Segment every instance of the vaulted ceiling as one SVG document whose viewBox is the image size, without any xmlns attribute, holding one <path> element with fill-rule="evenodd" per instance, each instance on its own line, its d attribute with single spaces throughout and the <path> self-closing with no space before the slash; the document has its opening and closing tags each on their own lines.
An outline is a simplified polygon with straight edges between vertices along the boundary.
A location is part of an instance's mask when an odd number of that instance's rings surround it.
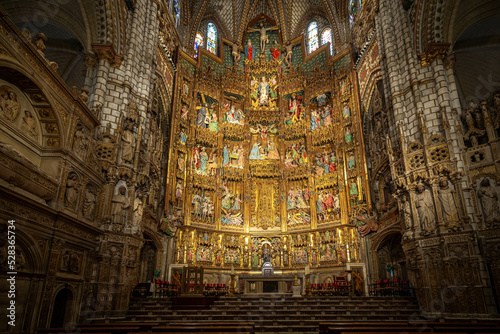
<svg viewBox="0 0 500 334">
<path fill-rule="evenodd" d="M 343 44 L 346 40 L 348 27 L 347 12 L 347 0 L 186 0 L 182 2 L 184 18 L 180 32 L 185 45 L 191 45 L 194 41 L 195 34 L 200 28 L 200 24 L 206 20 L 212 20 L 218 25 L 223 37 L 234 42 L 242 43 L 243 37 L 249 22 L 263 14 L 276 22 L 280 29 L 280 33 L 283 41 L 289 41 L 302 34 L 308 22 L 315 17 L 319 16 L 327 20 L 332 28 L 336 44 Z"/>
</svg>

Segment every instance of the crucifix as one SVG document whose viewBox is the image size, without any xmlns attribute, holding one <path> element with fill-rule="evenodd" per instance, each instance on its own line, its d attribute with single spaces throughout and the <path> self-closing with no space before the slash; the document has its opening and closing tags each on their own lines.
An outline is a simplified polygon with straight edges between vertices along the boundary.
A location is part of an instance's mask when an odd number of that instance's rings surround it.
<svg viewBox="0 0 500 334">
<path fill-rule="evenodd" d="M 258 29 L 250 29 L 246 31 L 249 32 L 260 32 L 260 40 L 261 54 L 264 54 L 266 45 L 266 43 L 269 43 L 269 38 L 267 34 L 267 31 L 278 30 L 278 28 L 276 27 L 265 28 L 263 23 L 261 22 L 259 26 L 261 27 Z"/>
</svg>

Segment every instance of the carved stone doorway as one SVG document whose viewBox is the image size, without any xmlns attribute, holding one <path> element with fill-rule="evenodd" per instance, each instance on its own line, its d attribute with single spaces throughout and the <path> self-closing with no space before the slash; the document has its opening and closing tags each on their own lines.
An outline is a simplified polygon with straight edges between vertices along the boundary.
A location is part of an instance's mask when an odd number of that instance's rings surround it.
<svg viewBox="0 0 500 334">
<path fill-rule="evenodd" d="M 52 312 L 52 316 L 50 326 L 52 328 L 63 328 L 67 322 L 68 322 L 72 315 L 72 308 L 73 294 L 71 290 L 67 288 L 64 288 L 58 292 L 54 300 Z"/>
<path fill-rule="evenodd" d="M 139 276 L 138 278 L 139 282 L 148 282 L 153 280 L 155 274 L 156 266 L 157 249 L 152 242 L 146 242 L 141 251 L 140 262 L 141 262 L 140 267 Z"/>
</svg>

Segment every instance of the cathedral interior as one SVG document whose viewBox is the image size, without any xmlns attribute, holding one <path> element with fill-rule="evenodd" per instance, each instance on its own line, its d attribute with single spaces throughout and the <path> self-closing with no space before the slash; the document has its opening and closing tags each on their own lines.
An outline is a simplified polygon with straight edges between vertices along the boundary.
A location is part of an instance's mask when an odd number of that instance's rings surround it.
<svg viewBox="0 0 500 334">
<path fill-rule="evenodd" d="M 223 300 L 259 296 L 321 298 L 333 305 L 340 300 L 403 300 L 416 306 L 413 316 L 437 319 L 499 319 L 500 296 L 500 1 L 493 0 L 76 0 L 0 0 L 0 8 L 0 304 L 0 333 L 34 333 L 38 328 L 63 327 L 96 319 L 141 319 L 130 315 L 139 295 L 160 301 L 216 294 Z"/>
</svg>

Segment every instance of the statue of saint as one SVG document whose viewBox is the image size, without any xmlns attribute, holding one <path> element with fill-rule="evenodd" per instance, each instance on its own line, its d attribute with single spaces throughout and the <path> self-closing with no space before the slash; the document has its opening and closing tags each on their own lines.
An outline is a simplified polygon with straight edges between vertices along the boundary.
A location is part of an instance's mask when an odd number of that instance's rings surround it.
<svg viewBox="0 0 500 334">
<path fill-rule="evenodd" d="M 412 221 L 410 204 L 405 195 L 404 194 L 401 198 L 401 210 L 405 224 L 406 229 L 408 230 L 412 228 Z"/>
<path fill-rule="evenodd" d="M 126 190 L 127 190 L 125 186 L 120 186 L 119 190 L 117 195 L 113 196 L 112 201 L 112 219 L 113 223 L 120 225 L 124 225 L 126 221 L 127 215 L 128 210 L 130 206 L 130 201 L 126 194 Z"/>
<path fill-rule="evenodd" d="M 96 195 L 95 190 L 93 186 L 90 185 L 86 187 L 84 195 L 82 211 L 84 219 L 85 218 L 91 220 L 94 218 L 95 209 L 97 196 Z"/>
<path fill-rule="evenodd" d="M 134 209 L 133 207 L 134 213 L 134 220 L 133 225 L 137 227 L 139 227 L 142 220 L 143 212 L 144 208 L 142 198 L 143 197 L 141 192 L 138 192 L 134 202 Z"/>
<path fill-rule="evenodd" d="M 281 47 L 277 40 L 275 40 L 273 45 L 270 50 L 271 50 L 274 60 L 278 60 L 281 54 Z"/>
<path fill-rule="evenodd" d="M 245 56 L 248 61 L 250 61 L 254 59 L 254 49 L 253 47 L 250 39 L 248 39 L 248 42 L 246 46 L 245 47 Z"/>
<path fill-rule="evenodd" d="M 481 182 L 478 190 L 478 194 L 483 212 L 483 215 L 486 222 L 489 223 L 500 219 L 500 210 L 498 202 L 498 195 L 496 189 L 490 185 L 490 181 L 488 178 L 484 178 Z"/>
<path fill-rule="evenodd" d="M 454 189 L 450 187 L 447 180 L 440 181 L 440 188 L 438 191 L 438 196 L 443 212 L 443 217 L 444 221 L 449 222 L 455 222 L 459 220 L 459 216 L 456 199 L 455 195 L 456 193 Z"/>
<path fill-rule="evenodd" d="M 85 131 L 84 127 L 80 125 L 75 132 L 74 135 L 73 150 L 76 155 L 82 159 L 84 159 L 86 154 L 86 152 L 88 145 L 88 140 Z"/>
<path fill-rule="evenodd" d="M 353 153 L 351 152 L 347 160 L 348 164 L 348 168 L 351 169 L 355 168 L 355 158 Z"/>
<path fill-rule="evenodd" d="M 134 124 L 131 122 L 129 123 L 128 123 L 122 136 L 122 158 L 123 162 L 131 164 L 133 163 L 135 146 L 135 140 L 136 140 L 133 132 L 133 128 Z"/>
<path fill-rule="evenodd" d="M 183 188 L 182 181 L 180 180 L 178 180 L 176 184 L 175 193 L 176 198 L 182 198 L 183 192 Z"/>
<path fill-rule="evenodd" d="M 30 136 L 36 140 L 38 137 L 38 132 L 36 123 L 30 111 L 26 110 L 24 111 L 25 115 L 22 119 L 23 121 L 21 127 L 22 130 Z"/>
<path fill-rule="evenodd" d="M 72 174 L 67 178 L 65 197 L 65 207 L 69 207 L 74 209 L 78 196 L 78 178 L 76 174 Z"/>
<path fill-rule="evenodd" d="M 345 133 L 345 139 L 346 143 L 351 143 L 353 139 L 353 136 L 349 127 L 347 127 Z"/>
<path fill-rule="evenodd" d="M 428 230 L 434 228 L 436 220 L 433 201 L 432 196 L 430 191 L 425 188 L 423 184 L 419 184 L 417 187 L 417 192 L 415 202 L 420 224 L 422 230 Z"/>
<path fill-rule="evenodd" d="M 343 112 L 342 115 L 343 113 L 343 118 L 347 118 L 350 117 L 350 109 L 347 102 L 344 102 Z"/>
<path fill-rule="evenodd" d="M 203 103 L 203 106 L 198 109 L 198 112 L 196 121 L 196 125 L 201 126 L 199 127 L 206 128 L 207 126 L 206 120 L 207 114 L 207 103 Z"/>
</svg>

